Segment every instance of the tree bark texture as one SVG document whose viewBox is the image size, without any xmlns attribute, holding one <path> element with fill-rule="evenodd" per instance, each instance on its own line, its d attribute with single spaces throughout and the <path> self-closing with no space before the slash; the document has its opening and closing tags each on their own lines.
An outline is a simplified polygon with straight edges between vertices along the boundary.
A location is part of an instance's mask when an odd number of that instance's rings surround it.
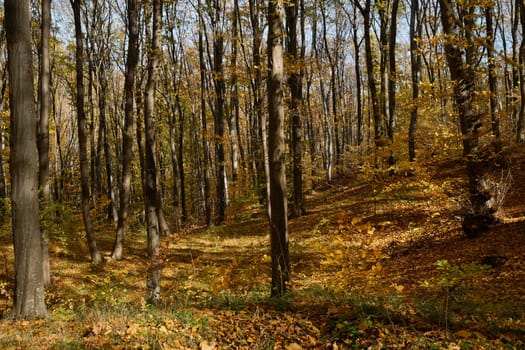
<svg viewBox="0 0 525 350">
<path fill-rule="evenodd" d="M 408 136 L 408 141 L 409 161 L 412 162 L 416 159 L 416 145 L 415 140 L 417 124 L 419 91 L 421 64 L 421 55 L 419 52 L 419 40 L 421 37 L 421 29 L 422 31 L 421 18 L 419 4 L 420 0 L 411 0 L 410 25 L 410 59 L 411 65 L 412 103 L 410 113 L 410 120 Z"/>
<path fill-rule="evenodd" d="M 290 104 L 291 118 L 291 140 L 293 184 L 293 190 L 291 212 L 292 217 L 298 217 L 305 214 L 303 189 L 302 142 L 302 116 L 303 110 L 302 77 L 301 73 L 302 69 L 303 61 L 298 48 L 298 43 L 297 26 L 299 14 L 299 0 L 295 0 L 285 6 L 286 13 L 287 45 L 286 45 L 288 57 L 290 61 L 288 66 L 290 71 L 288 80 L 291 96 Z"/>
<path fill-rule="evenodd" d="M 137 19 L 138 15 L 137 0 L 127 0 L 127 6 L 128 28 L 128 48 L 126 66 L 126 70 L 124 86 L 125 104 L 124 128 L 122 134 L 122 170 L 120 182 L 120 206 L 118 214 L 117 230 L 112 255 L 112 259 L 121 259 L 123 252 L 123 246 L 126 234 L 126 223 L 129 212 L 131 190 L 131 186 L 134 133 L 134 120 L 135 78 L 138 61 L 139 50 L 138 49 L 138 28 Z"/>
<path fill-rule="evenodd" d="M 214 137 L 216 168 L 216 208 L 215 223 L 218 225 L 222 224 L 225 218 L 225 212 L 227 204 L 226 181 L 225 157 L 224 140 L 224 128 L 225 114 L 224 112 L 226 88 L 224 74 L 224 65 L 223 63 L 225 50 L 224 45 L 224 38 L 225 34 L 220 29 L 220 21 L 223 14 L 223 10 L 221 4 L 221 0 L 214 0 L 212 19 L 213 35 L 213 72 L 212 76 L 214 85 L 215 95 L 214 120 Z"/>
<path fill-rule="evenodd" d="M 156 129 L 155 98 L 155 88 L 157 80 L 161 53 L 162 0 L 153 0 L 153 26 L 150 51 L 148 57 L 148 75 L 146 84 L 144 104 L 145 128 L 145 158 L 144 185 L 145 207 L 148 243 L 148 253 L 149 265 L 147 271 L 147 295 L 146 299 L 150 302 L 155 303 L 160 300 L 160 243 L 160 231 L 158 214 L 157 210 L 159 198 L 158 185 L 158 170 L 156 152 Z"/>
<path fill-rule="evenodd" d="M 44 297 L 44 289 L 42 243 L 39 219 L 38 188 L 37 114 L 34 103 L 33 76 L 33 68 L 30 29 L 30 0 L 6 0 L 5 5 L 5 23 L 8 52 L 9 85 L 11 117 L 11 173 L 12 225 L 14 244 L 15 270 L 15 282 L 14 305 L 10 317 L 17 319 L 45 317 L 47 313 Z"/>
<path fill-rule="evenodd" d="M 42 0 L 41 3 L 42 14 L 40 52 L 39 98 L 40 106 L 38 126 L 37 144 L 39 156 L 39 170 L 38 174 L 39 190 L 39 196 L 44 214 L 48 214 L 47 206 L 49 206 L 51 197 L 50 190 L 49 167 L 49 126 L 50 104 L 50 57 L 49 50 L 51 23 L 51 0 Z M 47 287 L 51 282 L 48 245 L 49 239 L 47 229 L 42 226 L 41 229 L 42 239 L 43 269 L 44 283 Z"/>
<path fill-rule="evenodd" d="M 482 126 L 482 115 L 474 105 L 475 88 L 476 82 L 475 65 L 477 61 L 477 49 L 474 38 L 474 17 L 467 12 L 473 9 L 459 5 L 457 14 L 453 9 L 457 6 L 450 0 L 440 0 L 441 19 L 445 36 L 445 42 L 444 46 L 446 57 L 454 87 L 454 101 L 459 115 L 461 132 L 463 140 L 463 154 L 466 160 L 466 165 L 469 184 L 470 204 L 463 223 L 463 229 L 468 237 L 479 235 L 495 222 L 494 214 L 487 204 L 491 198 L 489 193 L 484 189 L 483 183 L 485 174 L 489 171 L 478 149 L 479 144 L 480 130 Z M 466 45 L 460 44 L 459 37 L 465 39 Z M 462 25 L 460 30 L 457 21 L 461 21 Z"/>
<path fill-rule="evenodd" d="M 283 44 L 283 8 L 280 0 L 268 0 L 268 7 L 268 61 L 269 67 L 268 90 L 269 125 L 268 132 L 270 201 L 271 205 L 270 222 L 272 276 L 271 295 L 275 297 L 282 297 L 287 290 L 290 278 L 288 225 L 287 216 L 287 200 L 285 167 L 284 112 L 284 69 Z"/>
</svg>

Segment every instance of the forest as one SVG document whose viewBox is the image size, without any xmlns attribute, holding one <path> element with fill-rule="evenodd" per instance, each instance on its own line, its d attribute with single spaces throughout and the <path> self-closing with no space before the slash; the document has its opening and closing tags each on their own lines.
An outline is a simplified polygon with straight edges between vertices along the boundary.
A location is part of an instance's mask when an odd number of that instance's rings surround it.
<svg viewBox="0 0 525 350">
<path fill-rule="evenodd" d="M 4 349 L 371 349 L 521 349 L 525 347 L 525 210 L 523 199 L 525 175 L 525 1 L 515 0 L 4 0 L 0 4 L 0 348 Z"/>
</svg>

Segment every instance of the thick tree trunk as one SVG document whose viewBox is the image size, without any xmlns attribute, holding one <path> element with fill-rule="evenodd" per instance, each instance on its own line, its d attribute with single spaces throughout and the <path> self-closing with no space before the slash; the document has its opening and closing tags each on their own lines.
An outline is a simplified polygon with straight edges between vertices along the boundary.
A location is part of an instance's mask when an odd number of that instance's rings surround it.
<svg viewBox="0 0 525 350">
<path fill-rule="evenodd" d="M 84 61 L 83 56 L 83 48 L 81 14 L 81 0 L 71 0 L 74 15 L 76 44 L 76 51 L 75 55 L 76 63 L 76 105 L 77 111 L 78 133 L 81 185 L 81 206 L 83 219 L 92 263 L 97 264 L 104 261 L 97 247 L 93 228 L 89 211 L 90 207 L 89 172 L 89 160 L 87 152 L 87 123 L 84 105 L 84 80 L 83 65 Z"/>
<path fill-rule="evenodd" d="M 138 15 L 137 0 L 127 0 L 128 30 L 128 49 L 124 87 L 125 99 L 125 105 L 124 128 L 122 132 L 122 171 L 120 179 L 120 206 L 118 214 L 118 219 L 116 235 L 112 255 L 112 259 L 121 259 L 123 252 L 123 246 L 126 234 L 126 223 L 129 212 L 131 186 L 134 132 L 134 100 L 135 78 L 139 52 L 138 47 L 138 28 L 137 19 Z"/>
<path fill-rule="evenodd" d="M 485 176 L 490 170 L 478 150 L 480 131 L 482 124 L 482 113 L 475 108 L 474 101 L 476 81 L 475 64 L 478 60 L 477 53 L 478 49 L 474 39 L 474 23 L 473 16 L 466 14 L 467 10 L 459 6 L 459 17 L 454 12 L 455 5 L 449 0 L 440 0 L 441 18 L 444 32 L 446 36 L 444 47 L 451 78 L 454 83 L 454 99 L 460 120 L 460 124 L 463 141 L 463 154 L 466 160 L 466 165 L 469 184 L 470 203 L 462 226 L 467 237 L 474 237 L 486 231 L 490 225 L 496 222 L 492 208 L 487 204 L 491 202 L 491 194 L 484 185 Z M 462 22 L 462 27 L 457 26 L 456 17 Z M 466 45 L 459 41 L 458 38 L 465 38 Z"/>
<path fill-rule="evenodd" d="M 9 83 L 11 118 L 11 173 L 12 225 L 14 244 L 15 270 L 15 283 L 14 306 L 10 316 L 16 319 L 34 318 L 45 317 L 47 313 L 44 297 L 44 286 L 42 244 L 39 220 L 38 187 L 37 115 L 34 104 L 33 69 L 30 29 L 30 5 L 29 0 L 6 0 L 5 5 L 5 23 L 8 52 Z"/>
<path fill-rule="evenodd" d="M 290 277 L 288 226 L 287 217 L 287 204 L 285 162 L 284 156 L 285 152 L 284 127 L 284 94 L 283 90 L 284 80 L 283 34 L 282 3 L 278 0 L 268 0 L 268 65 L 269 69 L 268 84 L 269 132 L 268 138 L 270 177 L 270 201 L 271 205 L 270 222 L 272 274 L 271 296 L 276 297 L 282 297 L 287 290 Z"/>
<path fill-rule="evenodd" d="M 155 303 L 160 300 L 160 236 L 160 228 L 157 208 L 159 199 L 158 184 L 158 170 L 156 152 L 156 117 L 154 105 L 155 103 L 155 87 L 157 80 L 161 52 L 162 0 L 153 0 L 153 26 L 151 44 L 151 50 L 148 56 L 148 74 L 145 91 L 144 108 L 145 134 L 144 195 L 148 243 L 148 253 L 149 265 L 147 271 L 147 301 Z"/>
</svg>

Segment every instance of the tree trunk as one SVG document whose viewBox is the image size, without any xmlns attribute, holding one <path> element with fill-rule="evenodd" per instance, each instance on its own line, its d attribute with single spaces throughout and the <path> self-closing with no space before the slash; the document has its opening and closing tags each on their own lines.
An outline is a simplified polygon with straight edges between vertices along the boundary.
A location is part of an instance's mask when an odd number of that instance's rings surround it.
<svg viewBox="0 0 525 350">
<path fill-rule="evenodd" d="M 138 15 L 137 0 L 127 0 L 128 32 L 128 48 L 125 80 L 124 84 L 125 102 L 124 128 L 122 132 L 122 171 L 120 179 L 120 206 L 118 214 L 118 219 L 116 235 L 112 255 L 112 259 L 121 259 L 123 252 L 123 246 L 126 234 L 126 223 L 129 213 L 132 171 L 134 131 L 134 100 L 135 78 L 138 61 L 139 50 L 138 49 L 138 28 L 137 19 Z"/>
<path fill-rule="evenodd" d="M 33 73 L 30 26 L 30 5 L 29 0 L 5 0 L 5 23 L 8 53 L 9 84 L 11 116 L 11 173 L 12 225 L 14 244 L 15 270 L 15 283 L 14 306 L 10 316 L 17 319 L 46 317 L 47 313 L 44 297 L 44 287 L 42 243 L 39 220 L 38 191 L 38 161 L 39 157 L 37 147 L 37 115 L 34 104 Z"/>
<path fill-rule="evenodd" d="M 199 55 L 200 83 L 200 95 L 202 138 L 202 143 L 203 147 L 202 154 L 202 172 L 203 196 L 205 216 L 205 222 L 208 227 L 212 224 L 211 203 L 208 158 L 209 157 L 210 149 L 207 137 L 207 127 L 206 104 L 205 94 L 207 89 L 206 84 L 206 66 L 204 58 L 204 22 L 202 18 L 202 7 L 201 0 L 198 3 L 199 15 L 199 37 L 198 41 Z"/>
<path fill-rule="evenodd" d="M 303 62 L 298 49 L 297 25 L 299 8 L 299 0 L 295 0 L 287 4 L 285 8 L 286 14 L 287 42 L 286 46 L 290 61 L 289 63 L 290 71 L 288 81 L 291 94 L 290 107 L 291 115 L 291 140 L 292 158 L 293 188 L 291 212 L 292 217 L 297 217 L 305 215 L 303 190 L 302 141 L 302 115 L 303 111 L 302 80 L 302 74 L 301 76 Z"/>
<path fill-rule="evenodd" d="M 491 199 L 490 194 L 483 185 L 485 174 L 489 171 L 478 149 L 480 130 L 482 126 L 482 113 L 477 110 L 474 103 L 476 81 L 475 64 L 479 61 L 478 50 L 474 36 L 474 19 L 471 13 L 467 13 L 472 10 L 458 5 L 458 13 L 454 13 L 455 4 L 448 0 L 440 0 L 441 18 L 444 32 L 446 36 L 444 47 L 451 78 L 454 83 L 454 100 L 458 112 L 463 140 L 463 154 L 466 160 L 466 165 L 469 184 L 470 204 L 463 223 L 463 229 L 467 237 L 474 237 L 486 231 L 491 224 L 495 223 L 494 213 L 488 205 Z M 457 38 L 465 38 L 466 45 L 461 41 Z M 461 24 L 461 28 L 459 24 L 453 19 L 457 19 Z"/>
<path fill-rule="evenodd" d="M 222 224 L 225 218 L 225 212 L 227 204 L 225 161 L 224 138 L 224 111 L 226 86 L 225 85 L 223 60 L 224 56 L 224 33 L 221 32 L 219 22 L 223 16 L 223 10 L 219 0 L 213 1 L 212 27 L 213 29 L 213 72 L 212 76 L 214 85 L 215 95 L 214 120 L 214 136 L 216 168 L 216 204 L 215 223 L 218 225 Z"/>
<path fill-rule="evenodd" d="M 415 136 L 416 132 L 418 112 L 419 86 L 420 81 L 421 59 L 421 55 L 419 52 L 419 40 L 421 37 L 421 31 L 422 27 L 420 13 L 419 4 L 420 0 L 411 0 L 410 25 L 410 52 L 411 72 L 412 94 L 412 101 L 410 113 L 410 120 L 408 140 L 409 161 L 412 162 L 416 159 L 416 155 Z"/>
<path fill-rule="evenodd" d="M 372 46 L 370 33 L 371 21 L 371 0 L 366 0 L 364 8 L 359 1 L 354 1 L 355 5 L 360 9 L 364 20 L 363 27 L 364 31 L 365 51 L 366 66 L 368 78 L 368 88 L 369 88 L 372 113 L 372 117 L 374 122 L 374 138 L 376 146 L 379 146 L 385 140 L 381 140 L 384 136 L 383 120 L 380 107 L 380 103 L 375 80 Z"/>
<path fill-rule="evenodd" d="M 520 107 L 518 116 L 518 120 L 516 130 L 516 140 L 519 144 L 525 142 L 525 73 L 524 69 L 525 61 L 525 36 L 522 36 L 521 41 L 519 52 L 519 63 L 518 70 L 520 93 Z M 520 16 L 521 30 L 525 30 L 525 5 L 522 0 L 518 2 Z"/>
<path fill-rule="evenodd" d="M 148 73 L 145 91 L 144 108 L 145 134 L 144 196 L 148 242 L 148 253 L 149 265 L 147 271 L 147 295 L 146 299 L 150 302 L 157 303 L 160 299 L 160 235 L 159 219 L 157 213 L 157 205 L 159 200 L 158 183 L 158 172 L 156 152 L 156 126 L 155 103 L 155 89 L 158 73 L 158 69 L 161 53 L 162 0 L 153 0 L 153 26 L 151 42 L 151 48 L 148 55 Z"/>
<path fill-rule="evenodd" d="M 284 81 L 283 34 L 282 3 L 278 0 L 268 0 L 268 64 L 269 70 L 268 85 L 269 130 L 268 141 L 270 174 L 269 178 L 271 211 L 270 216 L 272 275 L 271 296 L 276 297 L 282 297 L 287 290 L 290 277 L 288 238 L 287 203 L 285 165 L 284 114 Z"/>
<path fill-rule="evenodd" d="M 238 129 L 236 127 L 239 123 L 240 110 L 239 101 L 239 92 L 237 66 L 239 39 L 239 13 L 238 2 L 235 2 L 234 6 L 235 6 L 232 23 L 232 44 L 231 61 L 232 73 L 230 81 L 231 89 L 230 106 L 229 111 L 228 126 L 230 141 L 230 151 L 232 174 L 231 178 L 233 182 L 237 182 L 239 175 L 239 168 L 240 138 L 240 134 L 237 133 Z"/>
<path fill-rule="evenodd" d="M 354 12 L 352 24 L 353 30 L 353 43 L 355 55 L 354 65 L 355 67 L 356 91 L 356 104 L 357 112 L 356 110 L 357 118 L 357 145 L 360 146 L 362 145 L 363 137 L 363 119 L 362 96 L 362 86 L 361 71 L 360 58 L 361 42 L 358 37 L 357 22 L 357 18 L 354 6 Z"/>
<path fill-rule="evenodd" d="M 51 201 L 49 175 L 49 126 L 50 104 L 50 95 L 49 91 L 50 85 L 50 61 L 49 50 L 51 19 L 51 0 L 42 0 L 41 4 L 42 8 L 41 38 L 40 47 L 40 66 L 39 95 L 40 109 L 38 125 L 37 145 L 39 156 L 39 175 L 38 179 L 39 185 L 39 195 L 43 213 L 46 217 L 48 213 L 47 208 Z M 49 249 L 48 251 L 49 239 L 47 230 L 43 224 L 41 230 L 42 237 L 43 271 L 44 285 L 47 286 L 51 283 L 49 260 Z"/>
<path fill-rule="evenodd" d="M 397 75 L 396 66 L 396 50 L 397 28 L 397 17 L 399 0 L 394 0 L 392 3 L 392 8 L 391 12 L 389 38 L 388 48 L 389 62 L 388 96 L 389 117 L 388 122 L 388 136 L 392 143 L 394 138 L 395 119 L 396 101 L 396 86 L 397 80 L 396 73 Z M 392 156 L 390 160 L 394 160 Z M 388 164 L 392 166 L 394 164 Z"/>
<path fill-rule="evenodd" d="M 104 261 L 97 247 L 89 211 L 90 209 L 89 170 L 89 160 L 87 152 L 87 124 L 84 106 L 84 81 L 83 66 L 84 62 L 83 55 L 83 48 L 81 14 L 81 0 L 71 0 L 71 4 L 73 9 L 75 26 L 76 46 L 76 52 L 75 56 L 76 64 L 76 105 L 77 111 L 78 133 L 81 185 L 81 202 L 82 214 L 92 263 L 97 264 Z"/>
<path fill-rule="evenodd" d="M 184 147 L 184 111 L 180 102 L 177 98 L 177 104 L 179 112 L 179 129 L 178 146 L 179 144 L 178 153 L 179 163 L 178 170 L 179 168 L 180 188 L 180 200 L 181 216 L 181 220 L 182 224 L 186 223 L 187 218 L 186 201 L 185 178 L 186 178 L 184 170 L 184 159 L 183 155 Z"/>
<path fill-rule="evenodd" d="M 260 22 L 260 18 L 263 4 L 261 0 L 249 0 L 250 21 L 252 32 L 252 64 L 251 71 L 253 71 L 251 78 L 252 104 L 253 111 L 250 122 L 250 154 L 252 161 L 253 183 L 259 195 L 259 201 L 261 204 L 266 203 L 269 207 L 268 197 L 269 189 L 267 185 L 267 168 L 265 160 L 267 153 L 267 144 L 265 139 L 266 131 L 266 119 L 263 112 L 263 95 L 261 90 L 263 81 L 262 76 L 262 66 L 261 47 L 263 35 L 263 29 Z"/>
<path fill-rule="evenodd" d="M 489 3 L 485 10 L 486 27 L 487 37 L 487 43 L 486 45 L 487 49 L 488 81 L 490 94 L 489 103 L 491 119 L 491 127 L 493 136 L 499 139 L 500 135 L 499 120 L 499 105 L 498 100 L 496 66 L 495 62 L 494 41 L 495 33 L 493 25 L 493 4 Z"/>
</svg>

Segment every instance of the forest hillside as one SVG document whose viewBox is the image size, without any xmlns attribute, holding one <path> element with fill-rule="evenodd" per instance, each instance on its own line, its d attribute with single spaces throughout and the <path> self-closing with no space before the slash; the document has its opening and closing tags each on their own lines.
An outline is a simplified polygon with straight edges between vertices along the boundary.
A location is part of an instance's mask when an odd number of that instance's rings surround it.
<svg viewBox="0 0 525 350">
<path fill-rule="evenodd" d="M 228 208 L 225 225 L 208 227 L 195 226 L 165 237 L 161 242 L 163 296 L 159 305 L 145 304 L 146 233 L 138 217 L 133 224 L 125 257 L 119 261 L 107 259 L 105 264 L 91 265 L 80 223 L 80 212 L 63 209 L 56 226 L 49 230 L 52 284 L 47 293 L 48 319 L 31 321 L 4 321 L 0 323 L 0 348 L 5 349 L 95 349 L 108 348 L 175 349 L 286 349 L 402 348 L 423 349 L 517 349 L 525 346 L 525 223 L 523 199 L 525 180 L 525 148 L 509 150 L 510 177 L 505 175 L 502 186 L 509 188 L 499 215 L 500 223 L 478 238 L 466 239 L 461 228 L 461 199 L 467 179 L 461 157 L 432 158 L 420 165 L 386 174 L 375 169 L 357 168 L 340 175 L 330 183 L 317 181 L 306 198 L 307 215 L 290 220 L 291 291 L 284 298 L 268 299 L 270 269 L 268 225 L 264 207 L 253 197 L 238 199 Z M 6 316 L 12 304 L 13 276 L 13 252 L 9 221 L 5 217 L 0 238 L 2 257 L 0 272 L 0 310 Z M 97 223 L 95 228 L 102 252 L 109 255 L 114 234 L 113 225 Z"/>
</svg>

